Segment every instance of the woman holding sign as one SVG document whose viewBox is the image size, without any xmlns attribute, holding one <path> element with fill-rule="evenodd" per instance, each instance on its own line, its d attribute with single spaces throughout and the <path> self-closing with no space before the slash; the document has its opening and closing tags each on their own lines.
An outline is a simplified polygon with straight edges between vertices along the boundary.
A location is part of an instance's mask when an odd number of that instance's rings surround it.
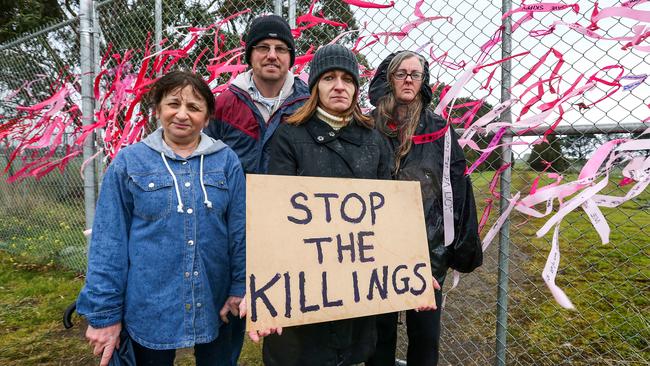
<svg viewBox="0 0 650 366">
<path fill-rule="evenodd" d="M 373 127 L 372 120 L 362 114 L 358 104 L 359 86 L 358 64 L 355 55 L 345 47 L 338 45 L 326 45 L 316 52 L 310 66 L 309 85 L 311 95 L 307 102 L 277 130 L 272 140 L 269 174 L 374 179 L 390 179 L 390 153 L 385 140 Z M 281 334 L 271 334 L 264 340 L 263 355 L 265 365 L 273 366 L 314 365 L 349 365 L 364 362 L 374 353 L 376 340 L 376 321 L 374 316 L 368 316 L 285 328 Z M 254 340 L 268 332 L 250 334 Z"/>
<path fill-rule="evenodd" d="M 120 332 L 124 327 L 133 341 L 134 354 L 138 365 L 173 365 L 176 348 L 193 347 L 197 365 L 231 365 L 231 330 L 227 325 L 229 312 L 238 315 L 237 307 L 244 294 L 245 278 L 245 188 L 244 175 L 236 154 L 222 142 L 211 138 L 201 132 L 214 112 L 214 97 L 209 87 L 202 78 L 191 73 L 176 71 L 161 77 L 153 86 L 149 95 L 161 127 L 137 144 L 123 148 L 107 168 L 100 192 L 89 250 L 86 282 L 77 300 L 77 310 L 89 323 L 86 335 L 96 355 L 102 355 L 101 365 L 107 365 L 114 350 L 120 346 Z"/>
<path fill-rule="evenodd" d="M 449 125 L 429 108 L 432 98 L 432 93 L 429 83 L 429 65 L 423 57 L 410 51 L 402 51 L 388 56 L 380 65 L 370 85 L 369 94 L 370 101 L 376 108 L 372 113 L 377 129 L 383 133 L 389 142 L 394 160 L 392 172 L 394 178 L 400 180 L 419 181 L 421 186 L 431 264 L 434 278 L 441 287 L 449 267 L 461 272 L 470 272 L 482 264 L 482 251 L 479 237 L 475 203 L 470 178 L 464 174 L 466 163 L 462 149 L 458 143 L 456 134 L 451 129 L 445 137 Z M 441 308 L 434 311 L 406 311 L 406 319 L 408 340 L 407 362 L 409 366 L 437 365 L 439 345 Z M 397 334 L 397 313 L 378 316 L 378 338 L 377 352 L 367 364 L 373 366 L 394 365 Z M 445 205 L 454 213 L 447 224 L 443 217 L 443 197 L 451 197 Z M 444 174 L 445 152 L 449 158 L 448 176 Z M 441 291 L 436 291 L 436 302 L 440 305 L 442 298 Z M 449 232 L 453 225 L 453 237 L 445 238 L 445 230 Z"/>
</svg>

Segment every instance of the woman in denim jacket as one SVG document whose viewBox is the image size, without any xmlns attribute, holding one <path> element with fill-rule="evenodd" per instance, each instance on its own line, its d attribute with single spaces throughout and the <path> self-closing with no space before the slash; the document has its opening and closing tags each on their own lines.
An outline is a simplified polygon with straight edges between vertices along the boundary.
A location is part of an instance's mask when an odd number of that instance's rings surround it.
<svg viewBox="0 0 650 366">
<path fill-rule="evenodd" d="M 119 347 L 119 333 L 124 326 L 134 342 L 134 351 L 138 365 L 173 365 L 176 348 L 194 347 L 197 365 L 227 365 L 230 352 L 230 335 L 227 325 L 229 312 L 238 316 L 237 307 L 244 293 L 245 269 L 245 184 L 243 172 L 237 157 L 225 144 L 201 133 L 214 109 L 214 98 L 207 84 L 199 77 L 187 72 L 172 72 L 158 80 L 150 93 L 156 115 L 162 126 L 142 141 L 121 150 L 105 172 L 97 207 L 89 250 L 86 283 L 77 301 L 77 310 L 89 323 L 86 335 L 96 355 L 102 355 L 101 365 L 107 364 L 115 347 Z"/>
</svg>

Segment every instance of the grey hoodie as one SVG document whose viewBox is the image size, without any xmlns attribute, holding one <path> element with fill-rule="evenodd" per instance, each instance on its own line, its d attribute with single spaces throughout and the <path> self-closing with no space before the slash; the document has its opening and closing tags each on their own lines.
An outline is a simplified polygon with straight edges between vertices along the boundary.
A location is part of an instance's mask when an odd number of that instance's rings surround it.
<svg viewBox="0 0 650 366">
<path fill-rule="evenodd" d="M 169 146 L 163 141 L 163 128 L 160 127 L 145 138 L 142 142 L 157 152 L 162 153 L 168 158 L 178 160 L 177 156 Z M 227 146 L 220 140 L 216 140 L 201 132 L 200 137 L 200 142 L 196 149 L 187 159 L 197 156 L 204 155 L 208 155 L 221 150 Z"/>
<path fill-rule="evenodd" d="M 178 203 L 177 208 L 177 212 L 183 212 L 183 203 L 179 186 L 178 180 L 166 159 L 180 160 L 173 150 L 163 141 L 163 128 L 161 127 L 145 138 L 143 143 L 160 154 L 164 164 L 167 170 L 171 176 L 173 181 Z M 210 155 L 227 147 L 221 140 L 215 140 L 201 132 L 199 146 L 185 159 L 190 159 L 194 157 L 200 156 L 200 184 L 204 197 L 204 203 L 208 208 L 212 208 L 212 202 L 209 200 L 203 179 L 204 161 L 204 155 Z"/>
</svg>

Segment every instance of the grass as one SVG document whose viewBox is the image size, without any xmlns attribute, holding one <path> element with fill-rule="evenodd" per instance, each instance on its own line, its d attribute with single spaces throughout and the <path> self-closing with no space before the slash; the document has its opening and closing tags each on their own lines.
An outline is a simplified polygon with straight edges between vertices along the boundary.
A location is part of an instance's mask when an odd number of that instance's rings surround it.
<svg viewBox="0 0 650 366">
<path fill-rule="evenodd" d="M 86 240 L 82 233 L 84 225 L 83 199 L 71 199 L 64 193 L 60 186 L 58 192 L 52 185 L 30 186 L 26 183 L 12 185 L 10 190 L 3 182 L 0 186 L 0 249 L 12 254 L 15 259 L 22 262 L 50 265 L 56 264 L 81 273 L 85 271 L 86 261 L 85 245 Z"/>
<path fill-rule="evenodd" d="M 7 366 L 19 365 L 23 366 L 42 365 L 96 365 L 98 360 L 92 355 L 91 350 L 84 338 L 85 322 L 76 315 L 74 319 L 75 327 L 68 330 L 63 328 L 61 320 L 64 309 L 75 300 L 83 284 L 83 279 L 72 271 L 68 271 L 52 265 L 27 265 L 19 262 L 6 252 L 0 251 L 0 365 Z M 243 366 L 261 366 L 261 347 L 247 340 L 239 362 Z M 177 359 L 176 365 L 194 365 L 192 350 L 180 350 Z"/>
<path fill-rule="evenodd" d="M 0 250 L 0 365 L 79 365 L 94 364 L 91 354 L 86 343 L 82 341 L 82 336 L 80 328 L 65 330 L 60 322 L 64 310 L 76 297 L 83 282 L 75 273 L 51 266 L 24 265 L 17 261 L 10 255 Z"/>
<path fill-rule="evenodd" d="M 552 232 L 541 238 L 536 238 L 535 233 L 549 217 L 532 220 L 518 229 L 513 227 L 513 246 L 529 255 L 530 260 L 519 264 L 530 277 L 521 279 L 512 286 L 509 329 L 508 352 L 522 364 L 541 365 L 645 365 L 650 358 L 650 239 L 647 234 L 650 218 L 648 207 L 650 192 L 646 191 L 638 197 L 617 208 L 601 208 L 611 228 L 610 244 L 603 244 L 583 210 L 576 210 L 564 219 L 560 228 L 561 263 L 556 283 L 563 288 L 576 307 L 576 311 L 563 310 L 555 302 L 541 280 L 541 274 L 550 246 Z M 623 196 L 628 189 L 611 184 L 601 193 L 619 196 Z M 530 181 L 531 176 L 519 172 L 518 181 Z M 567 176 L 567 181 L 575 180 L 576 176 Z M 514 222 L 524 220 L 515 216 Z M 515 179 L 515 185 L 521 184 Z"/>
<path fill-rule="evenodd" d="M 535 233 L 548 218 L 530 220 L 516 213 L 512 215 L 511 236 L 511 272 L 509 297 L 508 360 L 524 365 L 645 365 L 650 358 L 650 270 L 650 239 L 647 234 L 650 223 L 650 192 L 646 191 L 642 195 L 618 208 L 602 208 L 612 230 L 609 244 L 603 245 L 585 214 L 580 209 L 565 217 L 561 227 L 560 246 L 562 257 L 557 284 L 564 289 L 578 311 L 563 310 L 555 303 L 541 279 L 541 274 L 550 246 L 551 232 L 542 238 L 536 238 Z M 63 330 L 60 321 L 63 309 L 75 299 L 83 281 L 76 273 L 82 272 L 84 265 L 83 208 L 68 204 L 79 200 L 45 198 L 47 195 L 26 191 L 21 194 L 8 194 L 0 189 L 0 305 L 0 365 L 88 365 L 97 363 L 83 337 L 84 326 L 82 319 L 76 319 L 77 326 L 71 330 Z M 481 295 L 489 315 L 468 320 L 467 331 L 491 345 L 484 352 L 493 353 L 494 333 L 494 292 L 482 290 Z M 485 172 L 472 175 L 478 206 L 483 206 L 488 194 L 487 187 L 493 173 Z M 252 366 L 261 365 L 261 347 L 247 341 L 240 360 L 241 365 Z M 536 173 L 515 170 L 512 181 L 513 191 L 526 192 Z M 495 277 L 496 271 L 482 268 L 475 274 L 469 275 L 465 283 Z M 193 365 L 191 350 L 180 351 L 177 360 L 177 365 Z M 627 191 L 610 183 L 605 193 L 621 196 Z M 468 294 L 454 297 L 458 305 L 469 304 Z M 574 180 L 576 175 L 568 175 L 566 181 Z M 540 186 L 550 181 L 542 179 Z"/>
</svg>

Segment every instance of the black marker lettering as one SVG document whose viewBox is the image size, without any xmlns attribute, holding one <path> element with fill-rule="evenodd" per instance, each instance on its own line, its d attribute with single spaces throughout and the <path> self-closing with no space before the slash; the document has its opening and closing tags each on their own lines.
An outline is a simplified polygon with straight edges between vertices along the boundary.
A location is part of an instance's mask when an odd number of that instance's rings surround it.
<svg viewBox="0 0 650 366">
<path fill-rule="evenodd" d="M 376 211 L 380 208 L 384 206 L 385 200 L 384 196 L 381 193 L 377 192 L 371 192 L 369 196 L 370 200 L 371 223 L 371 224 L 375 226 L 376 218 Z M 376 204 L 375 202 L 375 198 L 378 198 L 378 202 Z"/>
<path fill-rule="evenodd" d="M 401 269 L 405 269 L 409 268 L 405 265 L 402 264 L 397 266 L 393 272 L 392 276 L 392 280 L 393 288 L 396 294 L 402 294 L 408 291 L 409 289 L 409 282 L 410 278 L 408 276 L 404 276 L 400 278 L 401 281 L 403 285 L 403 288 L 398 288 L 397 281 L 397 277 L 398 273 Z"/>
<path fill-rule="evenodd" d="M 328 298 L 328 289 L 327 276 L 327 272 L 323 271 L 322 274 L 322 290 L 323 306 L 324 308 L 331 307 L 335 307 L 342 306 L 343 304 L 342 300 L 329 301 Z"/>
<path fill-rule="evenodd" d="M 303 198 L 307 202 L 308 198 L 303 192 L 298 192 L 291 197 L 291 203 L 294 209 L 303 210 L 307 216 L 303 219 L 298 219 L 291 216 L 287 216 L 288 220 L 296 224 L 304 225 L 309 223 L 312 219 L 312 214 L 308 207 L 302 204 L 297 203 L 296 200 L 299 197 Z"/>
<path fill-rule="evenodd" d="M 340 213 L 341 211 L 341 216 L 345 221 L 353 223 L 358 223 L 362 221 L 365 215 L 366 211 L 366 204 L 364 200 L 363 200 L 361 196 L 355 193 L 349 193 L 343 200 L 341 204 Z M 350 217 L 346 212 L 347 204 L 350 198 L 355 198 L 360 202 L 361 206 L 361 210 L 358 217 L 354 218 Z"/>
<path fill-rule="evenodd" d="M 425 263 L 419 263 L 414 266 L 414 272 L 415 276 L 419 278 L 422 283 L 422 285 L 421 289 L 417 290 L 415 290 L 412 286 L 410 292 L 414 295 L 418 295 L 422 294 L 425 290 L 427 286 L 427 284 L 425 278 L 417 271 L 420 269 L 426 267 Z"/>
<path fill-rule="evenodd" d="M 277 317 L 277 312 L 264 292 L 273 286 L 280 278 L 280 274 L 278 272 L 270 281 L 258 290 L 256 289 L 255 276 L 254 274 L 250 274 L 249 289 L 251 296 L 251 321 L 257 321 L 257 300 L 261 299 L 266 306 L 270 313 L 272 317 Z"/>
<path fill-rule="evenodd" d="M 318 198 L 322 198 L 324 199 L 325 207 L 325 218 L 327 223 L 331 222 L 331 216 L 330 203 L 329 199 L 332 198 L 338 198 L 339 196 L 338 194 L 334 193 L 317 193 L 313 195 Z"/>
<path fill-rule="evenodd" d="M 285 272 L 283 275 L 285 284 L 285 317 L 287 318 L 291 318 L 291 295 L 290 280 L 290 276 L 289 272 Z"/>
<path fill-rule="evenodd" d="M 376 287 L 379 294 L 382 299 L 387 299 L 387 284 L 388 270 L 388 266 L 382 266 L 382 277 L 381 284 L 377 272 L 377 268 L 373 269 L 370 280 L 369 291 L 367 297 L 368 300 L 372 300 L 374 296 L 374 291 L 372 290 Z"/>
<path fill-rule="evenodd" d="M 319 310 L 320 307 L 317 305 L 306 305 L 305 282 L 305 273 L 306 272 L 303 271 L 299 272 L 299 280 L 300 302 L 300 308 L 302 313 L 310 312 Z"/>
<path fill-rule="evenodd" d="M 374 257 L 371 256 L 366 258 L 364 254 L 366 250 L 370 250 L 374 249 L 374 245 L 370 244 L 368 245 L 364 245 L 364 237 L 367 236 L 374 236 L 374 232 L 372 231 L 362 231 L 358 233 L 358 238 L 359 258 L 360 262 L 364 263 L 369 262 L 374 262 Z"/>
<path fill-rule="evenodd" d="M 338 258 L 339 263 L 343 263 L 343 252 L 344 250 L 348 250 L 350 251 L 350 255 L 351 263 L 354 263 L 355 261 L 354 238 L 354 234 L 350 232 L 349 236 L 350 240 L 350 244 L 348 245 L 343 245 L 342 241 L 341 234 L 337 234 L 336 236 L 337 240 L 337 244 Z"/>
<path fill-rule="evenodd" d="M 358 276 L 356 271 L 353 271 L 352 274 L 353 279 L 354 299 L 355 303 L 357 303 L 361 300 L 360 299 L 358 284 Z"/>
<path fill-rule="evenodd" d="M 304 244 L 316 244 L 317 250 L 318 259 L 318 263 L 321 264 L 323 263 L 323 253 L 321 243 L 326 242 L 331 242 L 333 238 L 329 237 L 323 237 L 319 238 L 311 238 L 303 239 Z"/>
</svg>

